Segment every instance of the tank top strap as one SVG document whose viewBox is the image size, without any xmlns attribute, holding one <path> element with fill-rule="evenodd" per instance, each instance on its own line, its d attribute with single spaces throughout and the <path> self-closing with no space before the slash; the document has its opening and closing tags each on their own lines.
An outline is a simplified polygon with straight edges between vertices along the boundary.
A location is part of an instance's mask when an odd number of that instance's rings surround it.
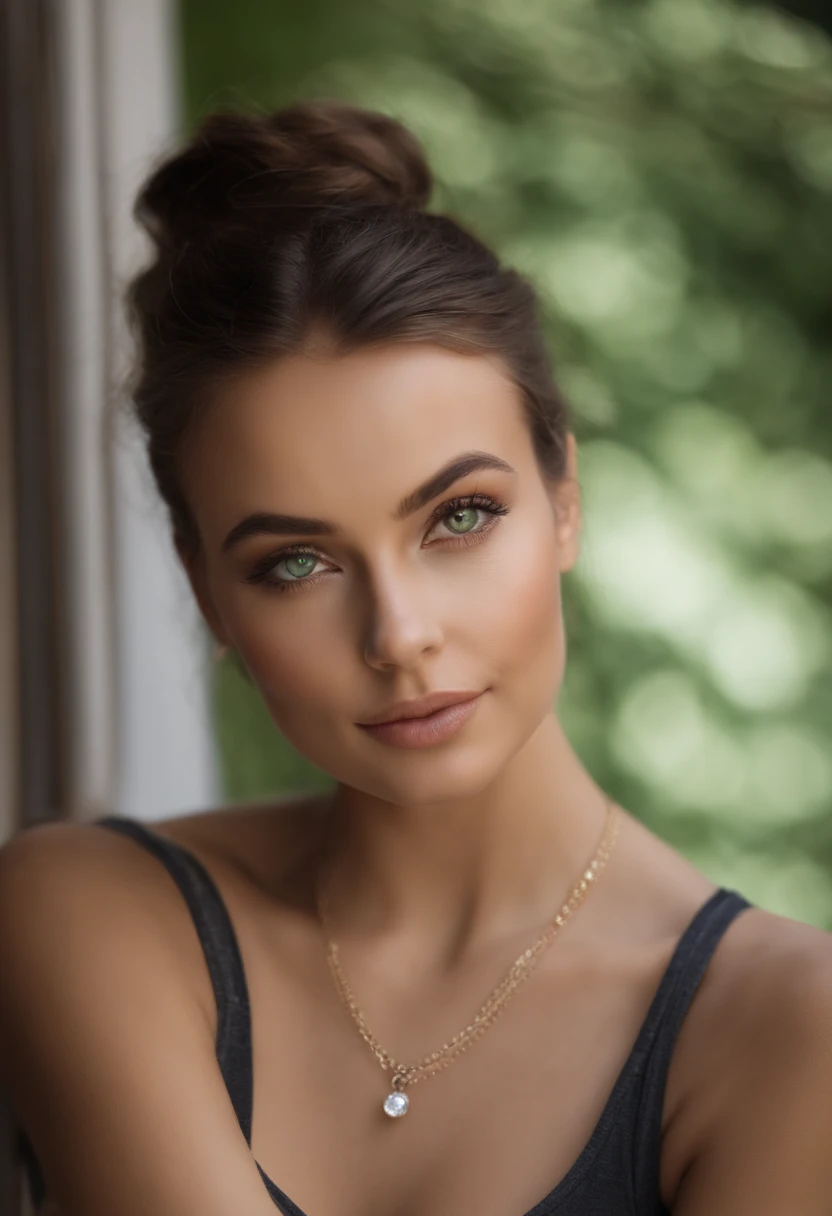
<svg viewBox="0 0 832 1216">
<path fill-rule="evenodd" d="M 739 892 L 730 888 L 720 887 L 699 908 L 679 939 L 658 987 L 635 1046 L 633 1063 L 639 1078 L 633 1124 L 633 1164 L 635 1192 L 641 1203 L 652 1202 L 659 1193 L 659 1170 L 664 1100 L 668 1071 L 675 1043 L 685 1017 L 710 961 L 724 933 L 740 912 L 754 905 Z"/>
<path fill-rule="evenodd" d="M 242 957 L 236 935 L 225 903 L 215 883 L 201 862 L 187 849 L 170 841 L 137 820 L 121 816 L 105 816 L 92 821 L 97 825 L 113 830 L 131 838 L 157 858 L 166 868 L 185 899 L 205 956 L 217 1007 L 216 1053 L 219 1066 L 242 1131 L 250 1147 L 253 1094 L 250 1005 Z"/>
</svg>

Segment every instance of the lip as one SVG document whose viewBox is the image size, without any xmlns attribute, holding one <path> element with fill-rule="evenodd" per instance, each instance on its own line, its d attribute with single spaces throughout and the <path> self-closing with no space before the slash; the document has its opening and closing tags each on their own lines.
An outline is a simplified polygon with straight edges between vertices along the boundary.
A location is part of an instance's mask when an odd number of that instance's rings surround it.
<svg viewBox="0 0 832 1216">
<path fill-rule="evenodd" d="M 454 700 L 449 699 L 452 694 L 444 694 L 445 705 L 440 705 L 431 712 L 418 716 L 400 717 L 396 719 L 373 723 L 359 723 L 360 728 L 379 741 L 392 746 L 409 749 L 425 748 L 440 743 L 457 732 L 475 711 L 484 693 L 453 694 Z M 434 694 L 434 706 L 442 695 Z M 420 702 L 406 703 L 412 709 Z M 421 704 L 431 699 L 426 697 Z"/>
<path fill-rule="evenodd" d="M 371 726 L 415 718 L 421 718 L 452 705 L 469 700 L 479 695 L 481 690 L 438 690 L 420 698 L 397 702 L 386 710 L 358 724 L 362 726 Z"/>
</svg>

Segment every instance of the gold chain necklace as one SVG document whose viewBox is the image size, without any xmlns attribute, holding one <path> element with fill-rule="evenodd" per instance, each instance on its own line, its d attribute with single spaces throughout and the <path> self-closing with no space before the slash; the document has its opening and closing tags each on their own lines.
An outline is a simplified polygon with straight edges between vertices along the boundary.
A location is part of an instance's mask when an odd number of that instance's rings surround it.
<svg viewBox="0 0 832 1216">
<path fill-rule="evenodd" d="M 548 923 L 533 945 L 519 955 L 468 1025 L 440 1047 L 414 1064 L 406 1065 L 396 1060 L 379 1042 L 369 1029 L 353 994 L 341 964 L 337 945 L 331 935 L 328 908 L 318 888 L 318 910 L 326 942 L 327 961 L 337 990 L 358 1030 L 383 1069 L 393 1072 L 392 1091 L 383 1102 L 383 1112 L 394 1118 L 406 1115 L 410 1103 L 405 1088 L 446 1068 L 484 1034 L 502 1012 L 523 981 L 531 975 L 541 955 L 553 941 L 565 923 L 584 901 L 590 889 L 594 886 L 612 851 L 618 835 L 618 818 L 614 804 L 607 798 L 605 827 L 595 854 L 559 911 Z"/>
</svg>

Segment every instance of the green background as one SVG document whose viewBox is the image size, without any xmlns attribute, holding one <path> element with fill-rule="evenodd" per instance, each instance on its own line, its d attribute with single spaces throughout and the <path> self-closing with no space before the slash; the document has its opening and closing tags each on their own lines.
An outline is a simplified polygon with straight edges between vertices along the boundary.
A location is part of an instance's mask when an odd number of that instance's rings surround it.
<svg viewBox="0 0 832 1216">
<path fill-rule="evenodd" d="M 832 418 L 830 399 L 832 295 L 832 44 L 822 30 L 773 7 L 705 0 L 600 3 L 586 0 L 422 0 L 412 3 L 258 0 L 184 0 L 181 9 L 186 125 L 221 104 L 266 109 L 306 96 L 338 96 L 387 111 L 409 123 L 425 144 L 439 184 L 432 207 L 452 212 L 531 278 L 541 295 L 558 378 L 574 410 L 586 520 L 583 557 L 564 585 L 569 660 L 559 708 L 566 731 L 593 775 L 614 797 L 714 878 L 774 911 L 832 929 Z M 231 658 L 214 668 L 217 734 L 229 800 L 330 784 L 286 744 Z"/>
</svg>

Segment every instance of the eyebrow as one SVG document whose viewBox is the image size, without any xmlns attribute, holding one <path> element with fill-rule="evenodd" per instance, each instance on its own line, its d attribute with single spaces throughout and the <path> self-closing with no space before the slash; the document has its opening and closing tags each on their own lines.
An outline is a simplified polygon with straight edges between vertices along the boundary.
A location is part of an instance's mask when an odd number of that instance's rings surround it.
<svg viewBox="0 0 832 1216">
<path fill-rule="evenodd" d="M 402 499 L 391 517 L 396 522 L 403 521 L 426 505 L 464 476 L 476 471 L 487 469 L 513 474 L 517 471 L 504 460 L 490 453 L 470 450 L 452 459 L 409 494 Z M 260 534 L 293 535 L 335 535 L 338 531 L 336 524 L 326 520 L 293 515 L 259 512 L 248 515 L 233 527 L 222 543 L 221 552 L 226 553 L 246 539 Z"/>
</svg>

